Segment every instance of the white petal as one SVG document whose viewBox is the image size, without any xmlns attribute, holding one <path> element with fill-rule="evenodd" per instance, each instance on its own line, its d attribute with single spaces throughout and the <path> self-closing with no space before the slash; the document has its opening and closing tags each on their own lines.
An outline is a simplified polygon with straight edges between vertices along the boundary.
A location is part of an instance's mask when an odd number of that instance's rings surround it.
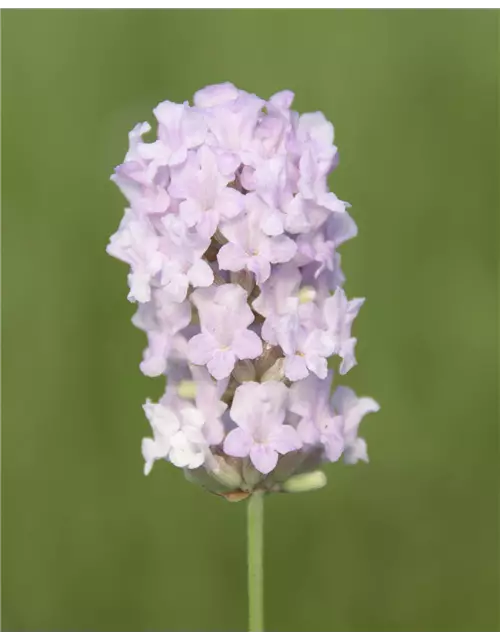
<svg viewBox="0 0 500 640">
<path fill-rule="evenodd" d="M 189 425 L 195 427 L 202 427 L 204 423 L 204 418 L 202 413 L 197 409 L 193 407 L 185 407 L 180 412 L 182 419 L 184 425 Z"/>
</svg>

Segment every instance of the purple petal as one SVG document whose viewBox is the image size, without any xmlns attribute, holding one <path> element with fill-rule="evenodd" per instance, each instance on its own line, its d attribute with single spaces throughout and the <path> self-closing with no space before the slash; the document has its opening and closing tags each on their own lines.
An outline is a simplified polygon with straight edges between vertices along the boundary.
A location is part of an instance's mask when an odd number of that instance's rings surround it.
<svg viewBox="0 0 500 640">
<path fill-rule="evenodd" d="M 291 411 L 304 418 L 323 412 L 328 412 L 330 402 L 331 386 L 333 375 L 332 371 L 326 380 L 320 380 L 315 376 L 309 376 L 305 379 L 293 384 L 290 389 L 290 399 L 289 406 Z"/>
<path fill-rule="evenodd" d="M 299 436 L 304 444 L 314 444 L 318 442 L 320 436 L 319 431 L 312 420 L 305 418 L 300 421 L 297 427 L 297 432 Z"/>
<path fill-rule="evenodd" d="M 245 165 L 240 175 L 240 182 L 244 189 L 248 191 L 254 191 L 256 187 L 255 172 L 255 168 Z"/>
<path fill-rule="evenodd" d="M 338 247 L 343 243 L 357 235 L 357 227 L 355 222 L 347 212 L 337 212 L 330 216 L 327 226 L 327 230 L 328 238 L 334 240 L 336 248 Z"/>
<path fill-rule="evenodd" d="M 278 453 L 283 454 L 299 449 L 301 446 L 301 440 L 296 430 L 291 425 L 281 425 L 274 428 L 271 433 L 269 439 L 269 443 Z"/>
<path fill-rule="evenodd" d="M 365 415 L 372 412 L 377 412 L 380 408 L 379 404 L 374 400 L 366 397 L 358 398 L 352 389 L 340 385 L 335 391 L 332 401 L 335 410 L 343 416 L 345 422 L 344 427 L 344 434 L 346 438 L 350 440 L 356 437 L 358 427 L 360 422 Z"/>
<path fill-rule="evenodd" d="M 323 379 L 327 377 L 328 373 L 327 360 L 323 357 L 315 355 L 306 355 L 306 363 L 309 370 L 316 374 L 318 378 Z"/>
<path fill-rule="evenodd" d="M 143 374 L 149 377 L 156 377 L 161 375 L 165 372 L 166 366 L 166 359 L 159 356 L 151 357 L 144 358 L 144 359 L 140 364 L 140 369 Z"/>
<path fill-rule="evenodd" d="M 185 143 L 189 148 L 193 148 L 203 143 L 206 137 L 207 127 L 202 114 L 195 111 L 187 109 L 184 113 L 182 124 L 182 130 L 185 137 Z"/>
<path fill-rule="evenodd" d="M 153 377 L 163 374 L 167 365 L 167 360 L 172 344 L 172 338 L 165 332 L 152 331 L 148 333 L 148 346 L 143 355 L 143 360 L 140 365 L 140 369 L 145 375 Z"/>
<path fill-rule="evenodd" d="M 208 361 L 212 359 L 215 352 L 218 348 L 218 344 L 212 335 L 207 333 L 200 333 L 191 338 L 188 343 L 188 358 L 193 364 L 202 365 L 207 364 Z"/>
<path fill-rule="evenodd" d="M 218 84 L 210 85 L 198 91 L 194 95 L 194 104 L 196 107 L 205 109 L 230 102 L 234 100 L 238 97 L 239 93 L 238 89 L 233 84 L 228 82 Z"/>
<path fill-rule="evenodd" d="M 304 357 L 296 355 L 286 356 L 284 367 L 285 374 L 288 379 L 292 381 L 295 381 L 303 379 L 307 377 L 309 372 L 308 371 Z"/>
<path fill-rule="evenodd" d="M 283 224 L 284 215 L 280 211 L 269 209 L 262 222 L 261 227 L 264 232 L 265 233 L 270 236 L 277 236 L 283 233 L 284 229 Z"/>
<path fill-rule="evenodd" d="M 282 348 L 284 352 L 287 356 L 291 356 L 296 352 L 297 337 L 299 326 L 299 320 L 296 314 L 286 314 L 288 315 L 278 316 L 271 326 L 274 330 L 274 334 L 278 343 Z"/>
<path fill-rule="evenodd" d="M 217 419 L 209 419 L 206 423 L 203 428 L 203 433 L 209 445 L 215 445 L 221 443 L 224 437 L 224 426 L 221 420 Z"/>
<path fill-rule="evenodd" d="M 338 386 L 335 391 L 333 398 L 333 405 L 336 411 L 341 414 L 345 415 L 350 409 L 355 408 L 359 400 L 354 391 L 350 388 L 342 386 Z"/>
<path fill-rule="evenodd" d="M 311 228 L 311 223 L 306 214 L 306 202 L 300 195 L 296 195 L 286 208 L 286 230 L 293 234 L 300 233 L 307 233 Z"/>
<path fill-rule="evenodd" d="M 270 445 L 258 444 L 253 444 L 250 451 L 250 458 L 255 468 L 263 474 L 267 474 L 275 468 L 278 461 L 278 454 Z"/>
<path fill-rule="evenodd" d="M 247 358 L 252 359 L 256 358 L 262 354 L 262 343 L 260 338 L 255 332 L 246 329 L 235 334 L 232 345 L 232 348 L 234 352 L 239 359 L 245 359 Z"/>
<path fill-rule="evenodd" d="M 218 196 L 215 208 L 219 211 L 222 216 L 227 219 L 231 219 L 237 216 L 243 210 L 244 204 L 244 199 L 243 195 L 234 189 L 226 188 Z"/>
<path fill-rule="evenodd" d="M 229 432 L 224 441 L 223 447 L 225 454 L 237 457 L 246 457 L 249 453 L 253 443 L 253 440 L 250 434 L 245 430 L 239 427 Z"/>
<path fill-rule="evenodd" d="M 164 292 L 169 296 L 172 301 L 179 302 L 183 302 L 186 298 L 189 283 L 188 278 L 185 274 L 179 273 L 166 277 L 164 272 L 162 277 L 162 281 L 164 285 Z"/>
<path fill-rule="evenodd" d="M 236 271 L 242 270 L 246 265 L 248 257 L 244 250 L 240 247 L 231 243 L 227 243 L 220 248 L 217 256 L 217 260 L 220 268 L 225 270 Z"/>
<path fill-rule="evenodd" d="M 247 268 L 255 274 L 257 284 L 259 285 L 265 282 L 269 278 L 271 271 L 270 260 L 266 256 L 262 255 L 254 255 L 247 259 Z"/>
<path fill-rule="evenodd" d="M 338 460 L 342 454 L 344 449 L 344 442 L 342 437 L 336 429 L 331 431 L 328 429 L 323 438 L 325 449 L 325 454 L 329 461 L 334 462 Z"/>
<path fill-rule="evenodd" d="M 200 208 L 199 204 L 195 200 L 187 199 L 182 202 L 179 206 L 179 212 L 180 216 L 185 223 L 188 227 L 192 227 L 198 223 L 200 219 L 204 212 Z"/>
<path fill-rule="evenodd" d="M 250 381 L 242 384 L 237 387 L 234 396 L 230 411 L 230 415 L 232 420 L 241 427 L 246 427 L 249 431 L 254 429 L 256 422 L 260 422 L 260 412 L 257 411 L 259 407 L 259 399 L 261 391 L 261 385 L 256 382 Z"/>
<path fill-rule="evenodd" d="M 230 375 L 234 367 L 236 361 L 236 357 L 233 351 L 229 349 L 224 350 L 220 350 L 215 351 L 211 359 L 207 363 L 208 370 L 216 380 L 221 380 Z"/>
<path fill-rule="evenodd" d="M 259 313 L 265 317 L 273 313 L 280 314 L 284 313 L 287 307 L 288 299 L 296 295 L 299 289 L 302 276 L 298 268 L 291 264 L 285 264 L 275 267 L 269 279 L 265 282 L 261 288 L 260 294 L 252 303 L 253 308 Z"/>
<path fill-rule="evenodd" d="M 284 110 L 289 109 L 293 101 L 294 97 L 294 93 L 289 90 L 283 90 L 277 93 L 270 97 L 269 102 L 279 108 Z"/>
<path fill-rule="evenodd" d="M 285 263 L 290 261 L 295 255 L 297 248 L 295 242 L 285 235 L 282 235 L 274 238 L 270 238 L 267 252 L 267 256 L 272 263 Z"/>
<path fill-rule="evenodd" d="M 261 335 L 263 340 L 273 345 L 277 345 L 278 341 L 276 333 L 276 318 L 269 316 L 264 322 L 261 329 Z"/>
<path fill-rule="evenodd" d="M 202 216 L 197 226 L 197 230 L 202 238 L 210 238 L 215 232 L 219 223 L 219 214 L 215 209 L 211 209 L 207 211 L 204 211 Z"/>
<path fill-rule="evenodd" d="M 162 290 L 159 290 L 156 299 L 158 318 L 160 322 L 165 323 L 168 327 L 168 332 L 170 335 L 174 335 L 190 324 L 192 312 L 191 311 L 191 304 L 186 300 L 181 303 L 173 303 L 169 300 L 163 301 L 161 296 Z"/>
</svg>

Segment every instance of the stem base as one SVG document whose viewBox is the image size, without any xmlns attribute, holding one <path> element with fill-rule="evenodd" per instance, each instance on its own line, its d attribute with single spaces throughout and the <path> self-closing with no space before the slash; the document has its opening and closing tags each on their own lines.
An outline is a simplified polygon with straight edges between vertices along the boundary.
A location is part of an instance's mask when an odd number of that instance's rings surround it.
<svg viewBox="0 0 500 640">
<path fill-rule="evenodd" d="M 264 542 L 263 538 L 264 500 L 264 493 L 257 491 L 251 495 L 247 501 L 248 509 L 247 514 L 248 568 L 248 588 L 249 610 L 249 632 L 255 632 L 264 631 L 263 562 L 263 546 Z"/>
</svg>

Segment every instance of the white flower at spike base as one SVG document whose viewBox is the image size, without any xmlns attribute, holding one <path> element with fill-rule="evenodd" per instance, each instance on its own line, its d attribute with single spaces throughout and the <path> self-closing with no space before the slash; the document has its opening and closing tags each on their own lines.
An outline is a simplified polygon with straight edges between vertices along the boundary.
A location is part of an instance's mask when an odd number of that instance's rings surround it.
<svg viewBox="0 0 500 640">
<path fill-rule="evenodd" d="M 177 412 L 160 404 L 155 404 L 148 401 L 144 406 L 144 410 L 153 430 L 154 439 L 144 438 L 142 444 L 142 450 L 145 461 L 145 475 L 149 474 L 156 459 L 167 458 L 177 467 L 197 468 L 202 465 L 205 459 L 206 449 L 205 439 L 202 430 L 204 423 L 204 418 L 202 413 L 194 407 L 186 407 Z"/>
</svg>

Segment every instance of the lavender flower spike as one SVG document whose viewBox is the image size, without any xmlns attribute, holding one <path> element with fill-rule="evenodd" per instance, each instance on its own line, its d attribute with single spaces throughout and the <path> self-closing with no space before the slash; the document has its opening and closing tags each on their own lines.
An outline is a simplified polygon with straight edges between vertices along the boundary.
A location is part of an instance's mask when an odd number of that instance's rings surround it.
<svg viewBox="0 0 500 640">
<path fill-rule="evenodd" d="M 227 82 L 202 88 L 194 97 L 194 106 L 163 101 L 155 109 L 157 140 L 145 143 L 142 136 L 150 131 L 149 123 L 138 123 L 129 134 L 129 150 L 112 177 L 128 201 L 124 216 L 106 251 L 130 266 L 128 300 L 139 305 L 132 322 L 148 336 L 140 369 L 147 376 L 166 375 L 166 392 L 157 404 L 148 400 L 143 407 L 153 433 L 141 442 L 146 475 L 160 458 L 184 469 L 186 476 L 211 492 L 233 500 L 268 492 L 294 492 L 320 488 L 327 481 L 319 466 L 323 463 L 368 461 L 366 442 L 357 435 L 362 417 L 380 408 L 372 398 L 358 398 L 347 386 L 331 387 L 337 379 L 329 359 L 333 356 L 340 375 L 356 365 L 352 324 L 365 299 L 348 299 L 343 287 L 346 278 L 340 268 L 339 246 L 357 235 L 357 225 L 347 212 L 348 204 L 329 191 L 327 177 L 339 162 L 333 127 L 321 112 L 300 114 L 292 110 L 293 92 L 281 91 L 266 101 Z"/>
</svg>

